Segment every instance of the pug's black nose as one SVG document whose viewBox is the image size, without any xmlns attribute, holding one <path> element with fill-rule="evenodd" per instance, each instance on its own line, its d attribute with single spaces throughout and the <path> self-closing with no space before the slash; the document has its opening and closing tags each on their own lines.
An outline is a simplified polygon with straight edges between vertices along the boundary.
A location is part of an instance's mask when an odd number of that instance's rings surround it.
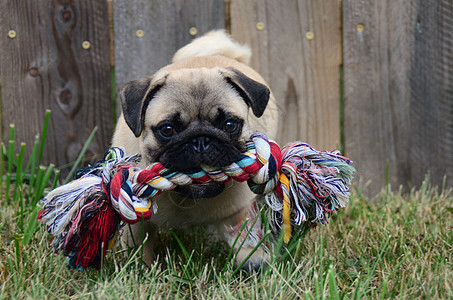
<svg viewBox="0 0 453 300">
<path fill-rule="evenodd" d="M 197 152 L 201 152 L 205 151 L 211 146 L 212 142 L 212 138 L 204 136 L 200 136 L 192 139 L 192 143 L 193 149 Z"/>
</svg>

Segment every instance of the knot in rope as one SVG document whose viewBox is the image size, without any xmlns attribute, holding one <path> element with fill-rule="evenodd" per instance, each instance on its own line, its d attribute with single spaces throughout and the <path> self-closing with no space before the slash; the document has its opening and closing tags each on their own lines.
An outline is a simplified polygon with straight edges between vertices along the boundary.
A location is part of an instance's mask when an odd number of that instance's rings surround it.
<svg viewBox="0 0 453 300">
<path fill-rule="evenodd" d="M 281 150 L 275 142 L 269 141 L 263 133 L 254 133 L 246 144 L 246 149 L 239 157 L 238 161 L 222 168 L 201 165 L 199 170 L 189 173 L 176 172 L 164 167 L 159 161 L 143 169 L 136 168 L 136 162 L 139 157 L 135 156 L 128 158 L 122 148 L 112 148 L 108 150 L 102 162 L 98 163 L 102 170 L 103 186 L 110 186 L 110 199 L 114 208 L 120 215 L 123 221 L 131 224 L 137 222 L 143 218 L 148 220 L 152 215 L 153 205 L 152 198 L 163 192 L 171 190 L 178 186 L 213 181 L 225 184 L 232 180 L 239 182 L 247 181 L 252 191 L 258 194 L 265 194 L 271 192 L 275 187 L 278 181 L 278 174 L 281 163 Z"/>
</svg>

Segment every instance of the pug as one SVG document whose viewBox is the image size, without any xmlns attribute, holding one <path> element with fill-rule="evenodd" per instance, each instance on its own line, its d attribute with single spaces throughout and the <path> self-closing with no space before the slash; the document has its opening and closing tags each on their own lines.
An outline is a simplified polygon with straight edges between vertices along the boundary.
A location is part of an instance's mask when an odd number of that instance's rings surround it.
<svg viewBox="0 0 453 300">
<path fill-rule="evenodd" d="M 249 48 L 235 41 L 223 31 L 213 31 L 199 38 L 177 51 L 171 64 L 159 70 L 152 76 L 130 82 L 119 93 L 122 109 L 113 138 L 112 145 L 124 147 L 128 155 L 139 153 L 142 157 L 141 168 L 158 161 L 171 170 L 186 172 L 197 170 L 202 164 L 214 167 L 223 167 L 237 161 L 240 154 L 245 148 L 245 143 L 252 133 L 262 131 L 271 139 L 275 138 L 278 121 L 275 99 L 264 79 L 255 71 L 247 65 L 251 52 Z M 245 220 L 249 220 L 246 227 L 252 234 L 240 236 L 245 241 L 236 258 L 237 266 L 244 261 L 263 236 L 260 217 L 256 204 L 256 196 L 249 189 L 246 183 L 231 182 L 225 185 L 212 181 L 211 182 L 181 186 L 172 191 L 165 192 L 154 198 L 156 211 L 144 226 L 140 223 L 131 226 L 131 230 L 125 229 L 122 236 L 123 244 L 130 246 L 142 245 L 143 231 L 148 235 L 143 251 L 143 261 L 150 266 L 154 259 L 154 252 L 157 230 L 161 228 L 184 228 L 213 225 L 231 247 Z M 261 247 L 243 264 L 247 270 L 257 270 L 266 262 L 267 250 Z"/>
</svg>

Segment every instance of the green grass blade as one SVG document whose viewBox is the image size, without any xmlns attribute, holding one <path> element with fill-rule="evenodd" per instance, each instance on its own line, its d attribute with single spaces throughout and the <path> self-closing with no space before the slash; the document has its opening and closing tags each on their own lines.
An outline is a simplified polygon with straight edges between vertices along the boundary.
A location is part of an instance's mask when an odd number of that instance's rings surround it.
<svg viewBox="0 0 453 300">
<path fill-rule="evenodd" d="M 39 206 L 34 206 L 34 207 L 31 213 L 30 213 L 28 221 L 27 226 L 24 231 L 24 233 L 23 246 L 27 246 L 35 233 L 38 229 L 38 224 L 37 217 L 40 210 Z"/>
<path fill-rule="evenodd" d="M 141 249 L 144 245 L 146 242 L 148 238 L 148 235 L 146 235 L 141 244 L 135 251 L 131 257 L 130 257 L 126 263 L 122 268 L 120 272 L 117 273 L 113 280 L 114 281 L 115 281 L 122 277 L 123 275 L 126 271 L 129 265 L 131 265 L 134 261 L 137 256 L 141 253 Z"/>
<path fill-rule="evenodd" d="M 250 258 L 257 250 L 263 243 L 267 237 L 268 237 L 271 232 L 272 231 L 268 231 L 259 242 L 252 250 L 239 266 L 235 269 L 231 276 L 232 277 L 234 277 L 242 268 L 245 264 Z"/>
<path fill-rule="evenodd" d="M 9 140 L 7 152 L 8 164 L 8 172 L 11 173 L 13 168 L 13 166 L 15 163 L 14 155 L 15 147 L 15 128 L 14 124 L 12 124 L 10 125 L 9 136 Z"/>
<path fill-rule="evenodd" d="M 391 273 L 389 274 L 388 278 L 390 278 L 398 271 L 401 266 L 406 260 L 409 256 L 407 255 L 405 255 L 398 263 L 393 269 Z"/>
<path fill-rule="evenodd" d="M 377 266 L 386 252 L 388 247 L 391 236 L 389 236 L 383 246 L 380 252 L 371 269 L 364 284 L 364 292 L 367 293 L 366 291 L 368 287 L 368 285 L 374 274 L 377 267 Z"/>
<path fill-rule="evenodd" d="M 306 300 L 314 300 L 315 299 L 311 293 L 307 292 L 303 294 L 305 295 L 304 296 Z"/>
<path fill-rule="evenodd" d="M 383 300 L 386 299 L 386 295 L 388 282 L 388 279 L 386 278 L 383 283 L 380 288 L 381 291 L 382 289 L 382 292 L 380 298 L 381 299 Z"/>
<path fill-rule="evenodd" d="M 32 199 L 32 205 L 36 205 L 37 201 L 36 199 L 40 197 L 38 196 L 40 187 L 43 185 L 45 173 L 46 173 L 46 168 L 42 166 L 40 166 L 38 170 L 36 175 L 36 179 L 34 183 Z"/>
<path fill-rule="evenodd" d="M 358 300 L 363 298 L 362 291 L 362 282 L 360 276 L 356 279 L 353 295 L 351 299 Z"/>
<path fill-rule="evenodd" d="M 51 186 L 51 190 L 55 189 L 57 187 L 59 178 L 60 176 L 60 171 L 59 169 L 55 169 L 55 174 L 53 182 Z"/>
<path fill-rule="evenodd" d="M 5 201 L 7 204 L 9 203 L 10 189 L 11 178 L 12 174 L 13 166 L 15 162 L 14 158 L 15 140 L 15 128 L 13 124 L 10 125 L 9 139 L 7 153 L 7 161 L 8 167 L 6 177 L 6 190 Z"/>
<path fill-rule="evenodd" d="M 88 138 L 85 143 L 79 155 L 69 173 L 64 181 L 64 184 L 70 181 L 81 162 L 85 153 L 87 150 L 98 129 L 97 125 L 93 130 Z"/>
<path fill-rule="evenodd" d="M 273 256 L 271 262 L 273 264 L 275 264 L 278 260 L 282 251 L 283 247 L 285 246 L 284 239 L 284 232 L 282 229 L 279 234 L 273 249 Z"/>
<path fill-rule="evenodd" d="M 302 225 L 306 228 L 304 228 L 302 233 L 297 235 L 293 235 L 291 238 L 290 242 L 286 246 L 286 251 L 284 251 L 279 258 L 280 261 L 285 261 L 290 258 L 289 257 L 290 253 L 294 253 L 295 250 L 300 243 L 304 240 L 306 236 L 310 231 L 316 224 L 314 223 L 308 226 L 304 225 Z M 283 239 L 284 235 L 282 231 L 279 237 L 279 241 L 278 244 L 280 248 L 278 248 L 280 252 L 281 250 L 284 245 Z"/>
<path fill-rule="evenodd" d="M 380 288 L 376 290 L 376 293 L 382 290 L 381 299 L 385 299 L 384 295 L 385 295 L 388 282 L 392 277 L 400 268 L 401 266 L 406 260 L 409 256 L 407 255 L 405 255 L 392 270 L 392 271 L 385 279 L 384 284 L 379 287 Z"/>
<path fill-rule="evenodd" d="M 16 203 L 20 200 L 19 197 L 22 193 L 23 181 L 23 168 L 22 170 L 25 151 L 25 147 L 26 147 L 25 143 L 21 143 L 21 146 L 19 154 L 17 156 L 16 177 L 14 191 L 13 199 L 14 203 Z M 20 189 L 21 191 L 18 190 Z"/>
<path fill-rule="evenodd" d="M 44 171 L 45 169 L 44 175 L 43 173 L 42 178 L 39 182 L 39 185 L 37 185 L 35 191 L 33 199 L 32 206 L 35 206 L 42 197 L 44 192 L 45 188 L 49 186 L 50 178 L 53 173 L 54 167 L 53 163 L 52 165 L 51 163 L 47 169 L 43 168 Z"/>
<path fill-rule="evenodd" d="M 187 261 L 190 257 L 189 253 L 188 252 L 184 246 L 182 242 L 173 230 L 170 230 L 171 233 L 176 240 L 182 251 L 184 256 L 185 256 L 185 257 Z"/>
<path fill-rule="evenodd" d="M 48 131 L 49 123 L 51 112 L 50 110 L 46 110 L 45 118 L 44 120 L 41 138 L 40 141 L 40 145 L 39 156 L 38 165 L 41 165 L 44 152 L 45 143 Z"/>
<path fill-rule="evenodd" d="M 249 219 L 247 218 L 243 223 L 240 229 L 238 234 L 237 234 L 235 239 L 231 247 L 225 263 L 225 265 L 222 272 L 223 273 L 226 271 L 228 264 L 232 257 L 233 256 L 234 248 L 237 243 L 237 242 L 242 234 L 243 230 L 244 230 L 247 223 L 248 223 Z"/>
<path fill-rule="evenodd" d="M 9 267 L 11 273 L 10 277 L 11 276 L 15 286 L 20 286 L 20 283 L 18 279 L 18 275 L 19 269 L 18 271 L 17 261 L 16 264 L 14 264 L 9 254 L 7 258 L 7 259 Z"/>
<path fill-rule="evenodd" d="M 145 231 L 145 221 L 143 215 L 142 216 L 142 217 L 140 221 L 141 223 L 141 237 L 142 241 L 144 239 L 146 234 Z M 142 247 L 142 250 L 140 254 L 140 260 L 142 264 L 144 263 L 143 259 L 144 255 L 144 247 Z"/>
<path fill-rule="evenodd" d="M 30 179 L 29 186 L 31 187 L 35 186 L 34 185 L 35 176 L 36 172 L 37 158 L 39 146 L 39 137 L 40 136 L 36 135 L 32 151 L 29 159 L 25 168 L 25 173 L 31 172 L 30 173 Z M 29 192 L 32 193 L 32 191 Z"/>
<path fill-rule="evenodd" d="M 56 274 L 53 276 L 52 276 L 54 280 L 53 281 L 51 285 L 50 286 L 49 291 L 53 291 L 55 286 L 57 283 L 57 282 L 61 275 L 60 275 L 63 269 L 64 268 L 66 267 L 65 264 L 61 264 L 61 265 L 58 270 Z"/>
<path fill-rule="evenodd" d="M 338 291 L 338 288 L 336 282 L 335 273 L 332 266 L 330 266 L 328 270 L 329 291 L 329 299 L 332 299 L 339 300 L 340 298 Z"/>
<path fill-rule="evenodd" d="M 236 257 L 243 246 L 247 239 L 254 227 L 259 218 L 260 217 L 256 217 L 253 222 L 246 234 L 246 235 L 239 246 L 235 253 L 234 257 Z M 247 217 L 246 221 L 248 222 L 249 219 Z M 263 239 L 260 241 L 262 244 Z M 241 235 L 242 233 L 243 232 L 238 233 Z"/>
<path fill-rule="evenodd" d="M 318 299 L 322 299 L 322 289 L 318 274 L 316 272 L 314 275 L 315 294 L 315 298 Z"/>
</svg>

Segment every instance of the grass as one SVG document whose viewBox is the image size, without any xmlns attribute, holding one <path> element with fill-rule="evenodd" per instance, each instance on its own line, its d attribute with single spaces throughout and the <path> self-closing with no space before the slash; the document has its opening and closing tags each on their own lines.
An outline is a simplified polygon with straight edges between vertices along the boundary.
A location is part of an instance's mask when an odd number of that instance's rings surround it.
<svg viewBox="0 0 453 300">
<path fill-rule="evenodd" d="M 86 299 L 209 298 L 286 299 L 297 298 L 314 299 L 453 298 L 453 193 L 449 189 L 431 187 L 428 180 L 419 188 L 408 193 L 386 189 L 372 202 L 365 198 L 359 189 L 354 190 L 349 205 L 332 218 L 329 225 L 313 228 L 308 233 L 298 232 L 288 246 L 274 254 L 268 268 L 259 274 L 239 273 L 233 263 L 234 254 L 223 243 L 210 238 L 209 233 L 195 230 L 190 234 L 178 231 L 162 233 L 159 237 L 161 243 L 168 246 L 158 248 L 159 258 L 150 270 L 141 263 L 140 250 L 123 250 L 118 248 L 109 253 L 100 271 L 90 269 L 83 272 L 67 269 L 64 258 L 53 253 L 49 246 L 50 237 L 36 220 L 40 195 L 57 184 L 58 173 L 52 166 L 42 167 L 40 162 L 45 136 L 36 139 L 32 155 L 27 161 L 23 156 L 23 148 L 17 156 L 11 150 L 14 143 L 14 130 L 11 129 L 10 144 L 1 148 L 2 163 L 0 206 L 0 299 Z"/>
</svg>

